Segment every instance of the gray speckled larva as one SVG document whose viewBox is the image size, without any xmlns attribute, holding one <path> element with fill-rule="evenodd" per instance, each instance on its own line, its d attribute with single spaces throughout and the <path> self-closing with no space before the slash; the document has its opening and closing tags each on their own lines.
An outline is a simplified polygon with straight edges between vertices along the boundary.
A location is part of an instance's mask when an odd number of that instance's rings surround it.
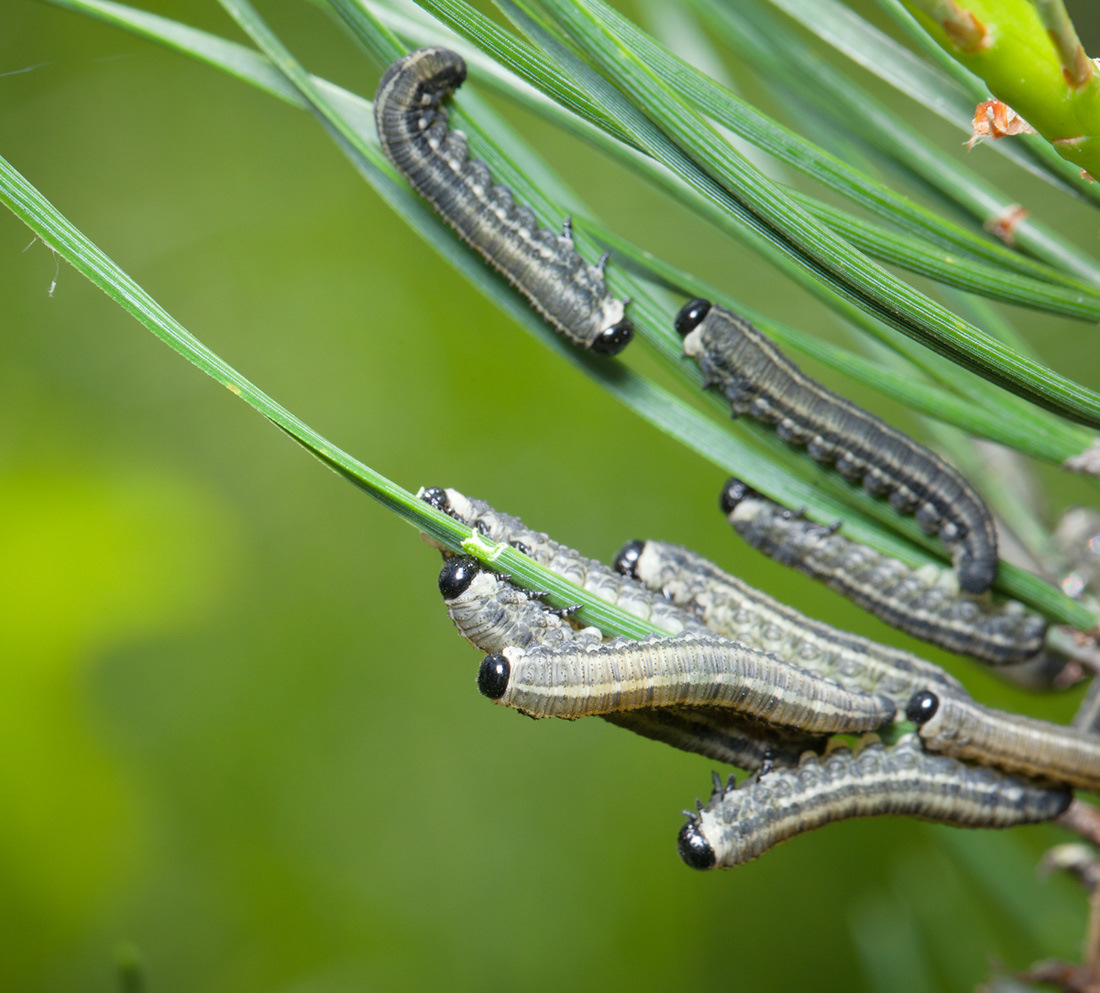
<svg viewBox="0 0 1100 993">
<path fill-rule="evenodd" d="M 859 482 L 871 495 L 886 497 L 897 512 L 914 515 L 922 527 L 952 549 L 960 588 L 969 593 L 981 593 L 992 585 L 998 565 L 997 538 L 992 517 L 981 498 L 957 470 L 911 438 L 802 373 L 769 339 L 744 318 L 700 298 L 685 304 L 674 323 L 684 342 L 684 353 L 697 360 L 706 386 L 718 388 L 730 402 L 733 417 L 745 414 L 774 427 L 779 436 L 793 445 L 804 446 L 813 460 L 832 466 L 846 478 Z"/>
<path fill-rule="evenodd" d="M 1024 661 L 1037 655 L 1044 647 L 1047 621 L 1015 601 L 995 602 L 987 597 L 977 598 L 958 591 L 952 572 L 931 566 L 916 569 L 842 535 L 834 528 L 820 525 L 765 498 L 734 478 L 724 488 L 721 503 L 731 525 L 746 542 L 769 556 L 822 582 L 889 624 L 930 643 L 997 665 Z"/>
<path fill-rule="evenodd" d="M 889 748 L 876 741 L 855 751 L 839 747 L 822 757 L 806 754 L 797 768 L 775 769 L 736 787 L 732 782 L 724 789 L 719 782 L 709 802 L 690 817 L 679 833 L 678 845 L 682 860 L 695 869 L 729 867 L 751 861 L 778 843 L 832 822 L 850 818 L 901 815 L 963 827 L 1002 828 L 1051 820 L 1063 813 L 1073 797 L 1068 790 L 1028 783 L 997 772 L 924 752 L 918 737 L 910 733 Z"/>
<path fill-rule="evenodd" d="M 466 557 L 448 558 L 440 573 L 438 584 L 450 617 L 461 635 L 481 651 L 493 653 L 512 645 L 518 647 L 599 644 L 604 638 L 597 628 L 574 629 L 559 611 L 551 609 L 530 594 Z M 825 742 L 801 735 L 788 735 L 739 719 L 736 715 L 712 708 L 667 708 L 660 710 L 639 710 L 602 715 L 611 723 L 648 738 L 750 771 L 770 766 L 794 765 L 806 750 L 821 750 Z"/>
<path fill-rule="evenodd" d="M 485 162 L 469 159 L 465 135 L 447 127 L 447 113 L 440 104 L 466 79 L 466 66 L 460 55 L 441 46 L 419 49 L 390 65 L 379 83 L 374 104 L 376 126 L 383 150 L 417 192 L 424 196 L 455 231 L 525 296 L 544 319 L 567 338 L 599 354 L 614 355 L 621 351 L 633 337 L 633 325 L 625 316 L 625 302 L 611 295 L 604 279 L 603 264 L 589 265 L 574 248 L 568 221 L 561 235 L 539 226 L 531 209 L 515 203 L 508 187 L 494 183 Z"/>
<path fill-rule="evenodd" d="M 936 752 L 1025 775 L 1039 777 L 1100 794 L 1100 737 L 1077 728 L 996 710 L 967 699 L 944 696 L 926 690 L 915 694 L 906 709 L 906 717 L 917 725 L 925 747 Z"/>
<path fill-rule="evenodd" d="M 707 627 L 690 613 L 675 606 L 634 579 L 619 574 L 606 565 L 527 527 L 519 518 L 497 511 L 484 501 L 466 497 L 455 489 L 434 487 L 422 490 L 417 494 L 421 499 L 465 524 L 491 540 L 509 544 L 541 565 L 587 591 L 639 618 L 673 634 L 689 631 L 705 634 L 709 633 Z"/>
<path fill-rule="evenodd" d="M 696 706 L 729 709 L 763 722 L 816 735 L 862 732 L 881 728 L 893 721 L 897 707 L 886 697 L 848 689 L 773 656 L 714 635 L 683 634 L 673 637 L 617 638 L 600 645 L 511 648 L 486 656 L 478 673 L 478 687 L 486 697 L 533 717 L 560 717 L 568 719 L 645 708 Z"/>
<path fill-rule="evenodd" d="M 942 693 L 966 695 L 960 683 L 938 666 L 912 654 L 837 629 L 788 607 L 721 569 L 698 554 L 680 546 L 650 540 L 626 544 L 615 559 L 616 568 L 644 582 L 647 587 L 668 597 L 675 605 L 693 612 L 713 631 L 739 643 L 771 653 L 853 689 L 884 694 L 903 709 L 915 692 L 929 687 Z"/>
</svg>

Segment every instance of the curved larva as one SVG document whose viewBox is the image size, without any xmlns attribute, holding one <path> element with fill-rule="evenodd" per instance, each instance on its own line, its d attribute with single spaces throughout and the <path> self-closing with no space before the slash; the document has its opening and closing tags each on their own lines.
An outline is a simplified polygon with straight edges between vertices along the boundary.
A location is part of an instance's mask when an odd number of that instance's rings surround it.
<svg viewBox="0 0 1100 993">
<path fill-rule="evenodd" d="M 670 638 L 653 636 L 640 640 L 617 638 L 598 646 L 509 648 L 484 658 L 477 681 L 483 695 L 531 716 L 572 718 L 645 708 L 696 706 L 727 708 L 763 722 L 799 730 L 809 734 L 856 733 L 883 727 L 893 721 L 897 707 L 886 697 L 845 689 L 836 683 L 771 656 L 714 635 L 685 634 Z"/>
<path fill-rule="evenodd" d="M 822 757 L 806 755 L 797 768 L 772 770 L 736 788 L 716 789 L 709 802 L 682 827 L 678 841 L 680 855 L 689 866 L 699 869 L 734 866 L 751 861 L 770 848 L 795 836 L 842 819 L 901 815 L 963 827 L 1002 828 L 1051 820 L 1063 813 L 1072 798 L 1069 790 L 1037 786 L 982 767 L 971 767 L 949 758 L 924 753 L 917 735 L 905 735 L 890 749 L 877 742 L 866 745 L 855 753 L 841 747 Z"/>
<path fill-rule="evenodd" d="M 555 541 L 545 534 L 528 528 L 519 518 L 496 511 L 487 502 L 467 497 L 453 489 L 432 488 L 420 490 L 418 497 L 493 540 L 511 545 L 543 566 L 596 596 L 674 635 L 686 631 L 707 634 L 708 630 L 702 622 L 651 591 L 635 579 L 621 575 L 602 563 Z"/>
<path fill-rule="evenodd" d="M 383 150 L 417 192 L 426 198 L 449 225 L 529 300 L 542 317 L 567 338 L 599 354 L 614 355 L 621 351 L 633 337 L 633 325 L 624 315 L 626 302 L 612 296 L 604 280 L 602 266 L 589 265 L 575 250 L 567 223 L 562 235 L 538 227 L 531 208 L 515 204 L 511 190 L 493 182 L 486 163 L 469 159 L 465 135 L 447 128 L 447 114 L 440 104 L 466 79 L 466 66 L 459 54 L 438 46 L 417 50 L 389 66 L 378 85 L 374 105 L 376 125 Z"/>
<path fill-rule="evenodd" d="M 940 540 L 952 549 L 960 587 L 968 593 L 980 593 L 990 588 L 997 572 L 997 539 L 992 517 L 981 498 L 957 470 L 901 432 L 802 373 L 767 337 L 745 319 L 699 298 L 684 305 L 674 326 L 684 339 L 684 354 L 697 359 L 706 386 L 717 386 L 729 400 L 733 417 L 746 414 L 775 428 L 780 437 L 794 445 L 803 446 L 814 460 L 834 467 L 843 477 L 860 482 L 871 495 L 886 497 L 898 513 L 913 514 L 927 533 L 938 533 Z"/>
<path fill-rule="evenodd" d="M 603 641 L 603 633 L 595 627 L 576 629 L 558 612 L 550 609 L 523 590 L 490 571 L 482 569 L 475 559 L 464 557 L 448 559 L 440 572 L 438 584 L 450 618 L 461 635 L 475 647 L 484 652 L 498 652 L 510 646 L 598 644 Z"/>
<path fill-rule="evenodd" d="M 966 695 L 960 683 L 941 668 L 910 653 L 843 632 L 779 602 L 741 580 L 726 573 L 709 560 L 681 546 L 651 540 L 626 544 L 615 559 L 616 567 L 669 598 L 675 605 L 696 613 L 712 631 L 750 647 L 769 652 L 849 688 L 884 694 L 902 708 L 919 689 L 933 688 L 940 692 Z"/>
<path fill-rule="evenodd" d="M 601 632 L 593 627 L 574 629 L 558 611 L 552 610 L 531 595 L 467 557 L 449 558 L 440 572 L 438 584 L 452 622 L 463 637 L 483 652 L 499 652 L 507 647 L 599 644 L 604 639 Z M 749 771 L 795 764 L 806 749 L 820 750 L 825 744 L 809 737 L 786 735 L 738 720 L 735 715 L 710 708 L 667 708 L 660 710 L 641 710 L 604 715 L 607 721 L 642 736 Z"/>
<path fill-rule="evenodd" d="M 997 665 L 1023 661 L 1036 655 L 1044 648 L 1047 621 L 1015 601 L 995 602 L 988 598 L 974 598 L 958 591 L 952 572 L 927 566 L 916 569 L 840 534 L 836 529 L 817 524 L 757 494 L 735 478 L 730 480 L 723 491 L 722 506 L 731 525 L 746 542 L 769 556 L 822 582 L 887 623 L 932 644 Z"/>
<path fill-rule="evenodd" d="M 971 700 L 939 695 L 930 691 L 922 691 L 914 695 L 906 709 L 906 716 L 916 724 L 926 748 L 936 752 L 1021 774 L 1045 779 L 1100 794 L 1100 737 L 1075 728 L 987 708 Z"/>
</svg>

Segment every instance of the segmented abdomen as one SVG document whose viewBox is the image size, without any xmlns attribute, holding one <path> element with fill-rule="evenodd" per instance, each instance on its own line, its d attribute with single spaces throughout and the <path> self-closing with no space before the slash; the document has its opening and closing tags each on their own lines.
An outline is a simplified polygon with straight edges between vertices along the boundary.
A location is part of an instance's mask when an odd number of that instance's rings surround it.
<svg viewBox="0 0 1100 993">
<path fill-rule="evenodd" d="M 486 656 L 479 673 L 479 689 L 492 699 L 534 717 L 562 717 L 570 719 L 595 714 L 674 706 L 714 707 L 734 710 L 757 720 L 814 734 L 855 733 L 880 728 L 892 721 L 897 708 L 888 698 L 852 690 L 771 656 L 715 636 L 685 634 L 673 638 L 615 639 L 598 646 L 513 649 Z"/>
</svg>

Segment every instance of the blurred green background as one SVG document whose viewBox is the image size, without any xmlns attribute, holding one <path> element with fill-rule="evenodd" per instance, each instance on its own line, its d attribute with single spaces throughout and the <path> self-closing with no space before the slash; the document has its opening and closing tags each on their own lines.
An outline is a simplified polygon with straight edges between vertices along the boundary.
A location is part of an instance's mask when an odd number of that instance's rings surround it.
<svg viewBox="0 0 1100 993">
<path fill-rule="evenodd" d="M 150 992 L 624 988 L 907 990 L 973 987 L 997 960 L 1019 968 L 1042 956 L 1078 956 L 1085 902 L 1066 879 L 1037 880 L 1036 857 L 1064 835 L 1052 827 L 974 834 L 900 821 L 845 823 L 797 840 L 734 872 L 694 874 L 675 855 L 681 808 L 708 792 L 710 764 L 594 721 L 534 723 L 488 704 L 473 686 L 479 655 L 453 633 L 434 587 L 440 560 L 410 528 L 314 461 L 244 405 L 169 351 L 77 274 L 56 262 L 13 216 L 0 214 L 0 876 L 0 988 L 40 992 L 123 989 L 118 963 L 136 961 Z M 445 267 L 363 184 L 312 119 L 213 71 L 80 17 L 20 0 L 0 3 L 0 151 L 197 337 L 323 434 L 406 487 L 453 484 L 604 560 L 631 537 L 682 541 L 806 611 L 892 643 L 916 647 L 830 594 L 745 550 L 714 509 L 723 474 L 654 432 L 511 325 Z M 784 320 L 839 335 L 830 317 L 775 273 L 542 121 L 502 108 L 611 225 Z M 307 67 L 369 96 L 380 74 L 321 13 L 290 0 L 261 9 Z M 1020 325 L 1053 367 L 1100 386 L 1096 329 L 1023 313 Z M 1051 222 L 1096 249 L 1097 213 L 1019 177 L 986 149 L 970 157 Z M 984 700 L 1067 721 L 1081 692 L 1039 700 L 933 651 Z M 238 32 L 214 4 L 145 4 L 235 39 Z M 1096 499 L 1091 485 L 1042 468 L 1053 510 Z M 917 114 L 949 155 L 963 155 L 959 133 Z M 1094 51 L 1096 25 L 1080 6 L 1079 25 Z"/>
</svg>

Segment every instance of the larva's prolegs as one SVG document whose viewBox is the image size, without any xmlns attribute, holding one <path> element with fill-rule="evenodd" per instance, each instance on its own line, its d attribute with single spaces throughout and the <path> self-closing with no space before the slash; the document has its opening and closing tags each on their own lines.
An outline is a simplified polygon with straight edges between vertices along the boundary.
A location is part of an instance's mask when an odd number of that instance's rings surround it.
<svg viewBox="0 0 1100 993">
<path fill-rule="evenodd" d="M 530 208 L 515 205 L 510 189 L 493 183 L 486 164 L 468 157 L 465 135 L 447 129 L 447 115 L 441 104 L 466 79 L 466 66 L 460 55 L 443 47 L 429 47 L 413 52 L 388 67 L 379 84 L 374 103 L 376 126 L 383 150 L 417 192 L 426 198 L 449 225 L 527 298 L 544 319 L 565 337 L 601 355 L 616 355 L 633 338 L 633 325 L 625 316 L 625 302 L 610 294 L 601 267 L 588 264 L 574 249 L 569 221 L 560 235 L 538 226 Z"/>
<path fill-rule="evenodd" d="M 948 757 L 925 753 L 917 736 L 910 733 L 888 748 L 875 741 L 856 750 L 838 748 L 821 757 L 807 754 L 796 768 L 777 769 L 749 780 L 740 787 L 719 788 L 703 808 L 690 816 L 678 835 L 679 854 L 686 864 L 697 869 L 728 867 L 751 861 L 772 847 L 799 834 L 848 818 L 902 815 L 961 827 L 1002 828 L 1051 820 L 1063 813 L 1072 798 L 1069 790 L 1032 784 L 986 768 L 969 766 Z"/>
<path fill-rule="evenodd" d="M 738 479 L 729 479 L 719 501 L 728 521 L 741 537 L 759 551 L 822 582 L 891 625 L 938 646 L 997 665 L 1021 662 L 1036 656 L 1044 648 L 1047 626 L 1045 619 L 1013 601 L 996 602 L 989 597 L 974 597 L 958 591 L 953 573 L 930 566 L 917 569 L 839 534 L 838 526 L 820 525 L 763 497 Z"/>
<path fill-rule="evenodd" d="M 748 415 L 772 427 L 790 444 L 806 448 L 812 459 L 835 469 L 876 496 L 888 496 L 896 511 L 913 514 L 926 532 L 935 533 L 952 549 L 960 587 L 968 593 L 981 593 L 991 586 L 997 570 L 997 540 L 993 520 L 983 501 L 960 473 L 924 446 L 807 376 L 749 321 L 704 299 L 689 300 L 675 319 L 675 329 L 684 339 L 684 354 L 697 360 L 706 385 L 718 388 L 730 402 L 732 416 Z"/>
</svg>

